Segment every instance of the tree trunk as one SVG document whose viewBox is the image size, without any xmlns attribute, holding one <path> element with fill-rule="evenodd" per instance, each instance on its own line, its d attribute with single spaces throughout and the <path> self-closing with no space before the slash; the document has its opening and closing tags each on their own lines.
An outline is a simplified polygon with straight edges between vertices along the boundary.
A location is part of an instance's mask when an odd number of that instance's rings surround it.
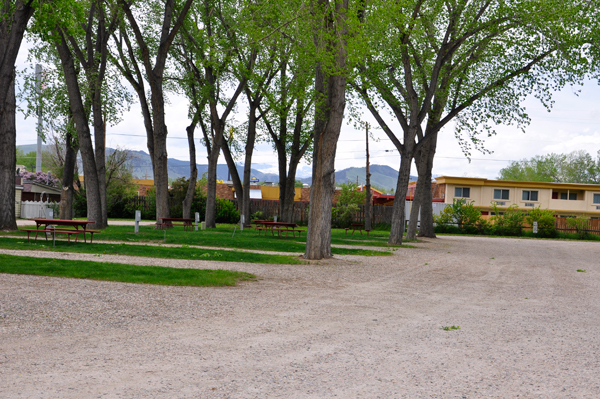
<svg viewBox="0 0 600 399">
<path fill-rule="evenodd" d="M 211 150 L 208 157 L 208 170 L 207 183 L 205 220 L 206 228 L 216 228 L 216 191 L 217 169 L 217 164 L 221 148 L 223 138 L 222 133 L 222 128 L 213 126 L 214 132 L 214 137 Z"/>
<path fill-rule="evenodd" d="M 326 107 L 327 111 L 321 108 L 320 112 L 327 112 L 328 117 L 326 121 L 316 121 L 313 157 L 313 179 L 310 198 L 309 218 L 305 256 L 306 259 L 321 259 L 331 257 L 331 224 L 332 200 L 335 187 L 335 172 L 334 165 L 336 150 L 345 108 L 345 95 L 346 77 L 337 75 L 328 77 L 328 93 Z"/>
<path fill-rule="evenodd" d="M 401 245 L 405 228 L 405 210 L 406 196 L 410 175 L 412 156 L 403 154 L 401 157 L 400 167 L 394 201 L 391 227 L 390 236 L 388 242 L 391 245 Z"/>
<path fill-rule="evenodd" d="M 424 189 L 422 194 L 421 219 L 418 237 L 427 237 L 434 238 L 436 237 L 434 229 L 433 210 L 433 196 L 431 190 L 432 173 L 433 163 L 437 145 L 437 132 L 434 132 L 432 137 L 430 137 L 429 146 L 426 159 L 424 163 L 421 167 L 425 169 L 423 176 L 423 180 L 430 183 L 429 184 L 426 190 Z M 419 168 L 418 163 L 417 166 Z"/>
<path fill-rule="evenodd" d="M 101 206 L 99 185 L 94 150 L 92 143 L 88 120 L 84 107 L 83 102 L 72 55 L 62 34 L 56 32 L 60 36 L 55 44 L 60 57 L 65 78 L 70 107 L 78 137 L 84 172 L 84 180 L 87 203 L 87 219 L 95 222 L 99 220 L 99 224 L 94 223 L 89 227 L 94 228 L 100 228 L 102 220 L 102 210 Z"/>
<path fill-rule="evenodd" d="M 194 133 L 196 125 L 196 120 L 194 120 L 191 125 L 186 128 L 187 135 L 188 139 L 190 159 L 190 177 L 187 191 L 182 205 L 183 211 L 183 218 L 191 218 L 191 208 L 195 191 L 197 179 L 198 172 L 196 162 L 196 152 L 194 140 Z"/>
<path fill-rule="evenodd" d="M 346 13 L 348 9 L 348 0 L 345 0 L 329 5 L 327 0 L 319 0 L 319 5 L 324 8 L 318 12 L 324 12 L 322 24 L 315 29 L 315 40 L 317 45 L 335 53 L 335 64 L 334 68 L 338 69 L 338 74 L 325 73 L 320 63 L 316 66 L 315 81 L 315 88 L 320 97 L 317 101 L 315 123 L 313 161 L 313 182 L 311 192 L 305 256 L 306 259 L 320 259 L 331 257 L 331 222 L 332 200 L 335 187 L 335 171 L 334 167 L 336 151 L 345 109 L 345 98 L 347 78 L 342 71 L 346 64 L 347 57 L 346 40 L 348 29 L 345 23 Z M 322 30 L 331 36 L 324 44 L 318 39 Z M 336 9 L 326 10 L 328 5 Z"/>
<path fill-rule="evenodd" d="M 243 204 L 244 200 L 244 191 L 235 162 L 231 154 L 228 143 L 225 139 L 223 139 L 222 146 L 223 153 L 227 163 L 231 176 L 231 177 L 238 202 L 238 204 Z"/>
<path fill-rule="evenodd" d="M 280 194 L 281 220 L 284 222 L 288 222 L 292 223 L 295 222 L 294 217 L 294 208 L 295 186 L 295 179 L 297 167 L 298 162 L 294 162 L 292 157 L 290 161 L 289 169 L 285 178 L 285 185 L 283 191 L 283 201 L 281 197 L 281 191 Z"/>
<path fill-rule="evenodd" d="M 16 107 L 15 92 L 15 73 L 14 66 L 28 22 L 34 12 L 31 0 L 25 3 L 21 0 L 14 2 L 3 2 L 0 6 L 0 61 L 0 111 L 0 230 L 16 230 L 15 199 L 16 138 L 15 111 Z"/>
<path fill-rule="evenodd" d="M 156 193 L 156 218 L 157 222 L 163 217 L 170 217 L 168 185 L 168 157 L 166 140 L 168 132 L 165 119 L 164 108 L 164 99 L 162 83 L 162 77 L 154 77 L 150 83 L 152 90 L 151 100 L 153 121 L 154 135 L 153 139 L 154 147 L 154 158 L 153 167 L 154 181 Z"/>
<path fill-rule="evenodd" d="M 92 109 L 94 125 L 95 156 L 96 168 L 98 183 L 99 197 L 101 209 L 101 219 L 95 223 L 96 228 L 103 229 L 107 227 L 107 195 L 106 172 L 106 152 L 105 148 L 106 140 L 106 124 L 103 119 L 102 110 L 102 102 L 99 90 L 94 97 Z"/>
<path fill-rule="evenodd" d="M 16 108 L 15 87 L 15 77 L 14 68 L 11 67 L 12 71 L 12 79 L 6 88 L 2 87 L 0 89 L 6 91 L 5 101 L 0 109 L 0 147 L 3 151 L 0 157 L 0 230 L 17 230 L 15 210 L 15 183 L 16 161 L 16 131 L 15 112 Z"/>
<path fill-rule="evenodd" d="M 63 174 L 61 196 L 60 215 L 60 219 L 69 220 L 73 219 L 73 204 L 74 184 L 73 180 L 78 149 L 75 145 L 71 133 L 67 132 L 65 140 L 65 160 Z"/>
<path fill-rule="evenodd" d="M 257 122 L 256 111 L 258 106 L 256 102 L 251 100 L 250 96 L 248 95 L 250 109 L 249 113 L 248 132 L 245 149 L 244 171 L 243 182 L 243 201 L 238 200 L 238 204 L 241 204 L 240 210 L 241 215 L 244 215 L 245 226 L 251 223 L 251 208 L 250 187 L 252 156 L 255 143 Z"/>
</svg>

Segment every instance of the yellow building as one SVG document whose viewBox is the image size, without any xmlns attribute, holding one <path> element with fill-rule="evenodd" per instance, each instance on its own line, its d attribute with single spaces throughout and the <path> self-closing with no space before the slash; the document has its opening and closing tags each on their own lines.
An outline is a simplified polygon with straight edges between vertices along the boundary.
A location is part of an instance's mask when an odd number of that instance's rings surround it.
<svg viewBox="0 0 600 399">
<path fill-rule="evenodd" d="M 472 178 L 444 176 L 435 178 L 446 203 L 452 203 L 455 198 L 463 198 L 471 202 L 481 210 L 483 215 L 489 215 L 492 210 L 492 203 L 496 202 L 499 209 L 505 209 L 515 204 L 521 209 L 525 210 L 537 207 L 554 210 L 557 216 L 580 215 L 585 215 L 600 219 L 600 185 L 585 184 L 554 183 L 492 180 L 480 178 Z"/>
</svg>

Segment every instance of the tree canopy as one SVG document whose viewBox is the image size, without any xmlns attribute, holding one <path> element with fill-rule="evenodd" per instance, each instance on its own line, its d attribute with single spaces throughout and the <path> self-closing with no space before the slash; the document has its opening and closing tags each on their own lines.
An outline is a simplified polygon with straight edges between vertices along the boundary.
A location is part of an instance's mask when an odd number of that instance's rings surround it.
<svg viewBox="0 0 600 399">
<path fill-rule="evenodd" d="M 565 154 L 558 154 L 554 153 L 535 156 L 530 159 L 526 159 L 511 162 L 508 166 L 500 170 L 498 180 L 547 182 L 600 184 L 600 150 L 595 160 L 587 151 L 580 150 Z"/>
</svg>

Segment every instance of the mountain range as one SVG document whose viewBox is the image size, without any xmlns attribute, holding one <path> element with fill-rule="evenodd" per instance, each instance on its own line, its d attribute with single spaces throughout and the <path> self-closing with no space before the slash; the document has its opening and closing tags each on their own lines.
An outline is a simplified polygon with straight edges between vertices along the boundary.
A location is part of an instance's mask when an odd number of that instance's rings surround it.
<svg viewBox="0 0 600 399">
<path fill-rule="evenodd" d="M 397 183 L 398 171 L 386 165 L 375 165 L 370 165 L 371 183 L 373 186 L 387 190 L 394 190 Z M 130 164 L 133 176 L 137 178 L 147 178 L 152 179 L 152 166 L 149 154 L 143 151 L 131 151 L 132 157 Z M 335 180 L 337 184 L 348 182 L 358 182 L 358 184 L 365 184 L 366 167 L 352 167 L 335 172 Z M 189 177 L 189 161 L 185 161 L 172 158 L 168 158 L 168 172 L 169 178 Z M 272 169 L 274 165 L 262 163 L 256 163 L 251 170 L 251 176 L 256 178 L 262 182 L 279 182 L 279 174 L 260 171 L 260 169 Z M 226 164 L 219 164 L 217 167 L 217 180 L 228 180 L 228 168 Z M 26 153 L 37 150 L 35 145 L 23 145 L 18 147 Z M 208 171 L 208 164 L 197 164 L 199 176 Z M 312 177 L 298 178 L 296 179 L 310 185 L 312 182 Z M 243 177 L 243 165 L 237 165 L 238 173 Z M 107 155 L 115 150 L 107 147 Z M 416 180 L 416 176 L 411 176 L 410 181 Z"/>
</svg>

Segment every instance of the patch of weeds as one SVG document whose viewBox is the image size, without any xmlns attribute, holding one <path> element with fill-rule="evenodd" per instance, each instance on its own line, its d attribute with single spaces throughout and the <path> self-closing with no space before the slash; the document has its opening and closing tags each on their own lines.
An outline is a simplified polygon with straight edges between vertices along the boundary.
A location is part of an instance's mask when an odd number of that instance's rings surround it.
<svg viewBox="0 0 600 399">
<path fill-rule="evenodd" d="M 493 259 L 495 259 L 495 257 L 490 258 Z"/>
<path fill-rule="evenodd" d="M 224 256 L 220 253 L 215 252 L 215 253 L 212 254 L 207 252 L 198 256 L 201 257 L 206 258 L 211 257 L 220 257 Z"/>
<path fill-rule="evenodd" d="M 189 248 L 190 246 L 186 244 L 184 244 L 180 247 L 183 248 Z"/>
<path fill-rule="evenodd" d="M 102 257 L 102 255 L 100 254 L 95 254 L 92 256 L 97 257 Z"/>
<path fill-rule="evenodd" d="M 445 326 L 441 328 L 442 330 L 447 331 L 458 330 L 461 328 L 458 326 L 451 325 L 453 326 Z"/>
<path fill-rule="evenodd" d="M 428 265 L 428 263 L 425 263 L 425 265 Z"/>
<path fill-rule="evenodd" d="M 582 269 L 577 269 L 577 273 L 578 272 L 586 273 L 586 270 Z"/>
</svg>

